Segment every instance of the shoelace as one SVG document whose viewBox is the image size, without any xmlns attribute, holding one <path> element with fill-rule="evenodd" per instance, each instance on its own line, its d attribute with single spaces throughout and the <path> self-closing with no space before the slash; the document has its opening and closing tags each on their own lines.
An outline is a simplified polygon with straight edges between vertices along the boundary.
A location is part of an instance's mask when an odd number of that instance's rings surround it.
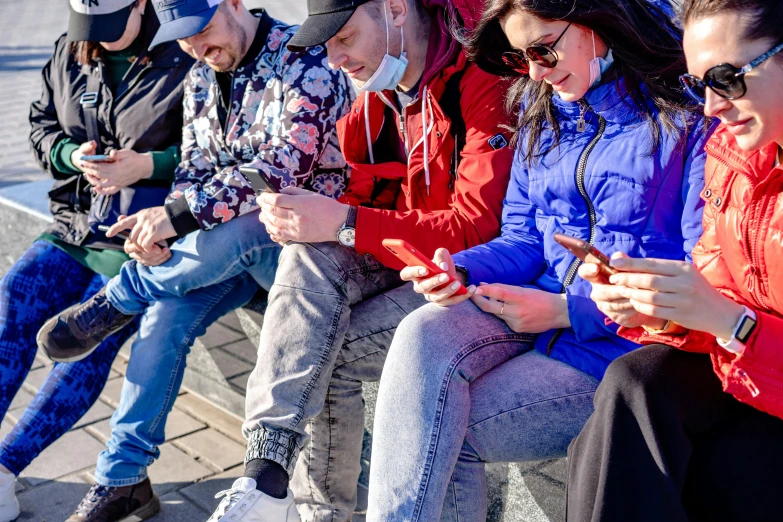
<svg viewBox="0 0 783 522">
<path fill-rule="evenodd" d="M 77 513 L 87 516 L 98 507 L 97 506 L 108 498 L 112 496 L 115 489 L 115 487 L 109 487 L 97 484 L 94 484 L 90 489 L 88 493 L 81 502 L 77 508 Z"/>
<path fill-rule="evenodd" d="M 208 522 L 217 521 L 229 511 L 241 498 L 245 493 L 232 488 L 218 492 L 215 496 L 216 499 L 223 497 L 226 497 L 220 503 L 217 509 Z"/>
<path fill-rule="evenodd" d="M 81 307 L 76 313 L 74 320 L 80 331 L 89 336 L 95 331 L 102 328 L 113 320 L 113 307 L 106 301 L 98 296 L 87 306 Z"/>
</svg>

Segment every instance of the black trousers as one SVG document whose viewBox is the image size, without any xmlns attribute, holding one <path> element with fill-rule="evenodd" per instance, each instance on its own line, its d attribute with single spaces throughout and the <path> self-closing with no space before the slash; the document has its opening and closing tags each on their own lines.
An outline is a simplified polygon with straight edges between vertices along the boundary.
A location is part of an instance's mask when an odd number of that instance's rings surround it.
<svg viewBox="0 0 783 522">
<path fill-rule="evenodd" d="M 723 392 L 708 355 L 686 353 L 663 345 L 653 345 L 635 351 L 618 359 L 611 364 L 595 396 L 595 411 L 569 449 L 566 520 L 570 522 L 602 521 L 643 522 L 729 521 L 748 522 L 783 521 L 783 420 L 743 404 Z"/>
</svg>

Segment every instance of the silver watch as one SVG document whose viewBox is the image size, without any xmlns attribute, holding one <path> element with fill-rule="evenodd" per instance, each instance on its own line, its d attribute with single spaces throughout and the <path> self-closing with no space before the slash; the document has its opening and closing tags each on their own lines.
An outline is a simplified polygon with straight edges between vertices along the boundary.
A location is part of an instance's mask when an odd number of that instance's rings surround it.
<svg viewBox="0 0 783 522">
<path fill-rule="evenodd" d="M 348 215 L 345 222 L 338 231 L 337 236 L 337 240 L 341 245 L 352 248 L 355 246 L 355 232 L 358 207 L 352 206 L 349 208 Z"/>
</svg>

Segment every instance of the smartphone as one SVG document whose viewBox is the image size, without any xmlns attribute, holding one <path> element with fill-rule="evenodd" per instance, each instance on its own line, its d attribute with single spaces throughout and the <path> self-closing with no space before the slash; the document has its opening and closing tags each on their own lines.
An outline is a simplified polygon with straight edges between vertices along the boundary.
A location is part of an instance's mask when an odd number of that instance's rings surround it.
<svg viewBox="0 0 783 522">
<path fill-rule="evenodd" d="M 128 233 L 124 231 L 120 231 L 114 236 L 121 238 L 125 240 L 129 240 L 129 235 Z M 110 227 L 105 225 L 98 225 L 98 230 L 103 232 L 105 233 L 109 231 Z"/>
<path fill-rule="evenodd" d="M 113 162 L 109 155 L 102 154 L 104 155 L 85 155 L 80 157 L 80 161 L 86 161 L 99 163 L 102 162 Z"/>
<path fill-rule="evenodd" d="M 422 266 L 428 269 L 429 273 L 428 278 L 445 272 L 424 255 L 417 249 L 405 241 L 398 239 L 383 239 L 382 245 L 404 263 L 408 266 Z M 464 295 L 468 293 L 467 288 L 461 284 L 455 295 Z M 449 280 L 445 283 L 434 290 L 439 290 L 446 287 L 455 281 L 454 277 L 449 276 Z"/>
<path fill-rule="evenodd" d="M 261 169 L 243 166 L 238 169 L 250 186 L 258 194 L 265 192 L 277 193 L 279 192 L 271 182 L 265 173 Z"/>
<path fill-rule="evenodd" d="M 599 273 L 605 284 L 609 284 L 608 278 L 618 272 L 610 266 L 610 259 L 608 257 L 586 241 L 563 234 L 554 234 L 554 240 L 563 246 L 583 262 L 596 264 L 599 268 Z"/>
</svg>

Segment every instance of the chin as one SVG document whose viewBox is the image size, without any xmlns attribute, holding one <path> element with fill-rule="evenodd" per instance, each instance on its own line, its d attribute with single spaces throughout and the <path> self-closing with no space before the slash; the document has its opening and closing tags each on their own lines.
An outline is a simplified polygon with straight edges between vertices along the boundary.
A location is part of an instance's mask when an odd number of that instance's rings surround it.
<svg viewBox="0 0 783 522">
<path fill-rule="evenodd" d="M 585 94 L 581 94 L 566 92 L 560 92 L 554 91 L 563 101 L 570 102 L 576 102 L 582 98 Z"/>
<path fill-rule="evenodd" d="M 754 133 L 744 134 L 735 136 L 736 144 L 744 151 L 749 152 L 757 150 L 767 145 L 774 140 L 766 139 Z"/>
</svg>

